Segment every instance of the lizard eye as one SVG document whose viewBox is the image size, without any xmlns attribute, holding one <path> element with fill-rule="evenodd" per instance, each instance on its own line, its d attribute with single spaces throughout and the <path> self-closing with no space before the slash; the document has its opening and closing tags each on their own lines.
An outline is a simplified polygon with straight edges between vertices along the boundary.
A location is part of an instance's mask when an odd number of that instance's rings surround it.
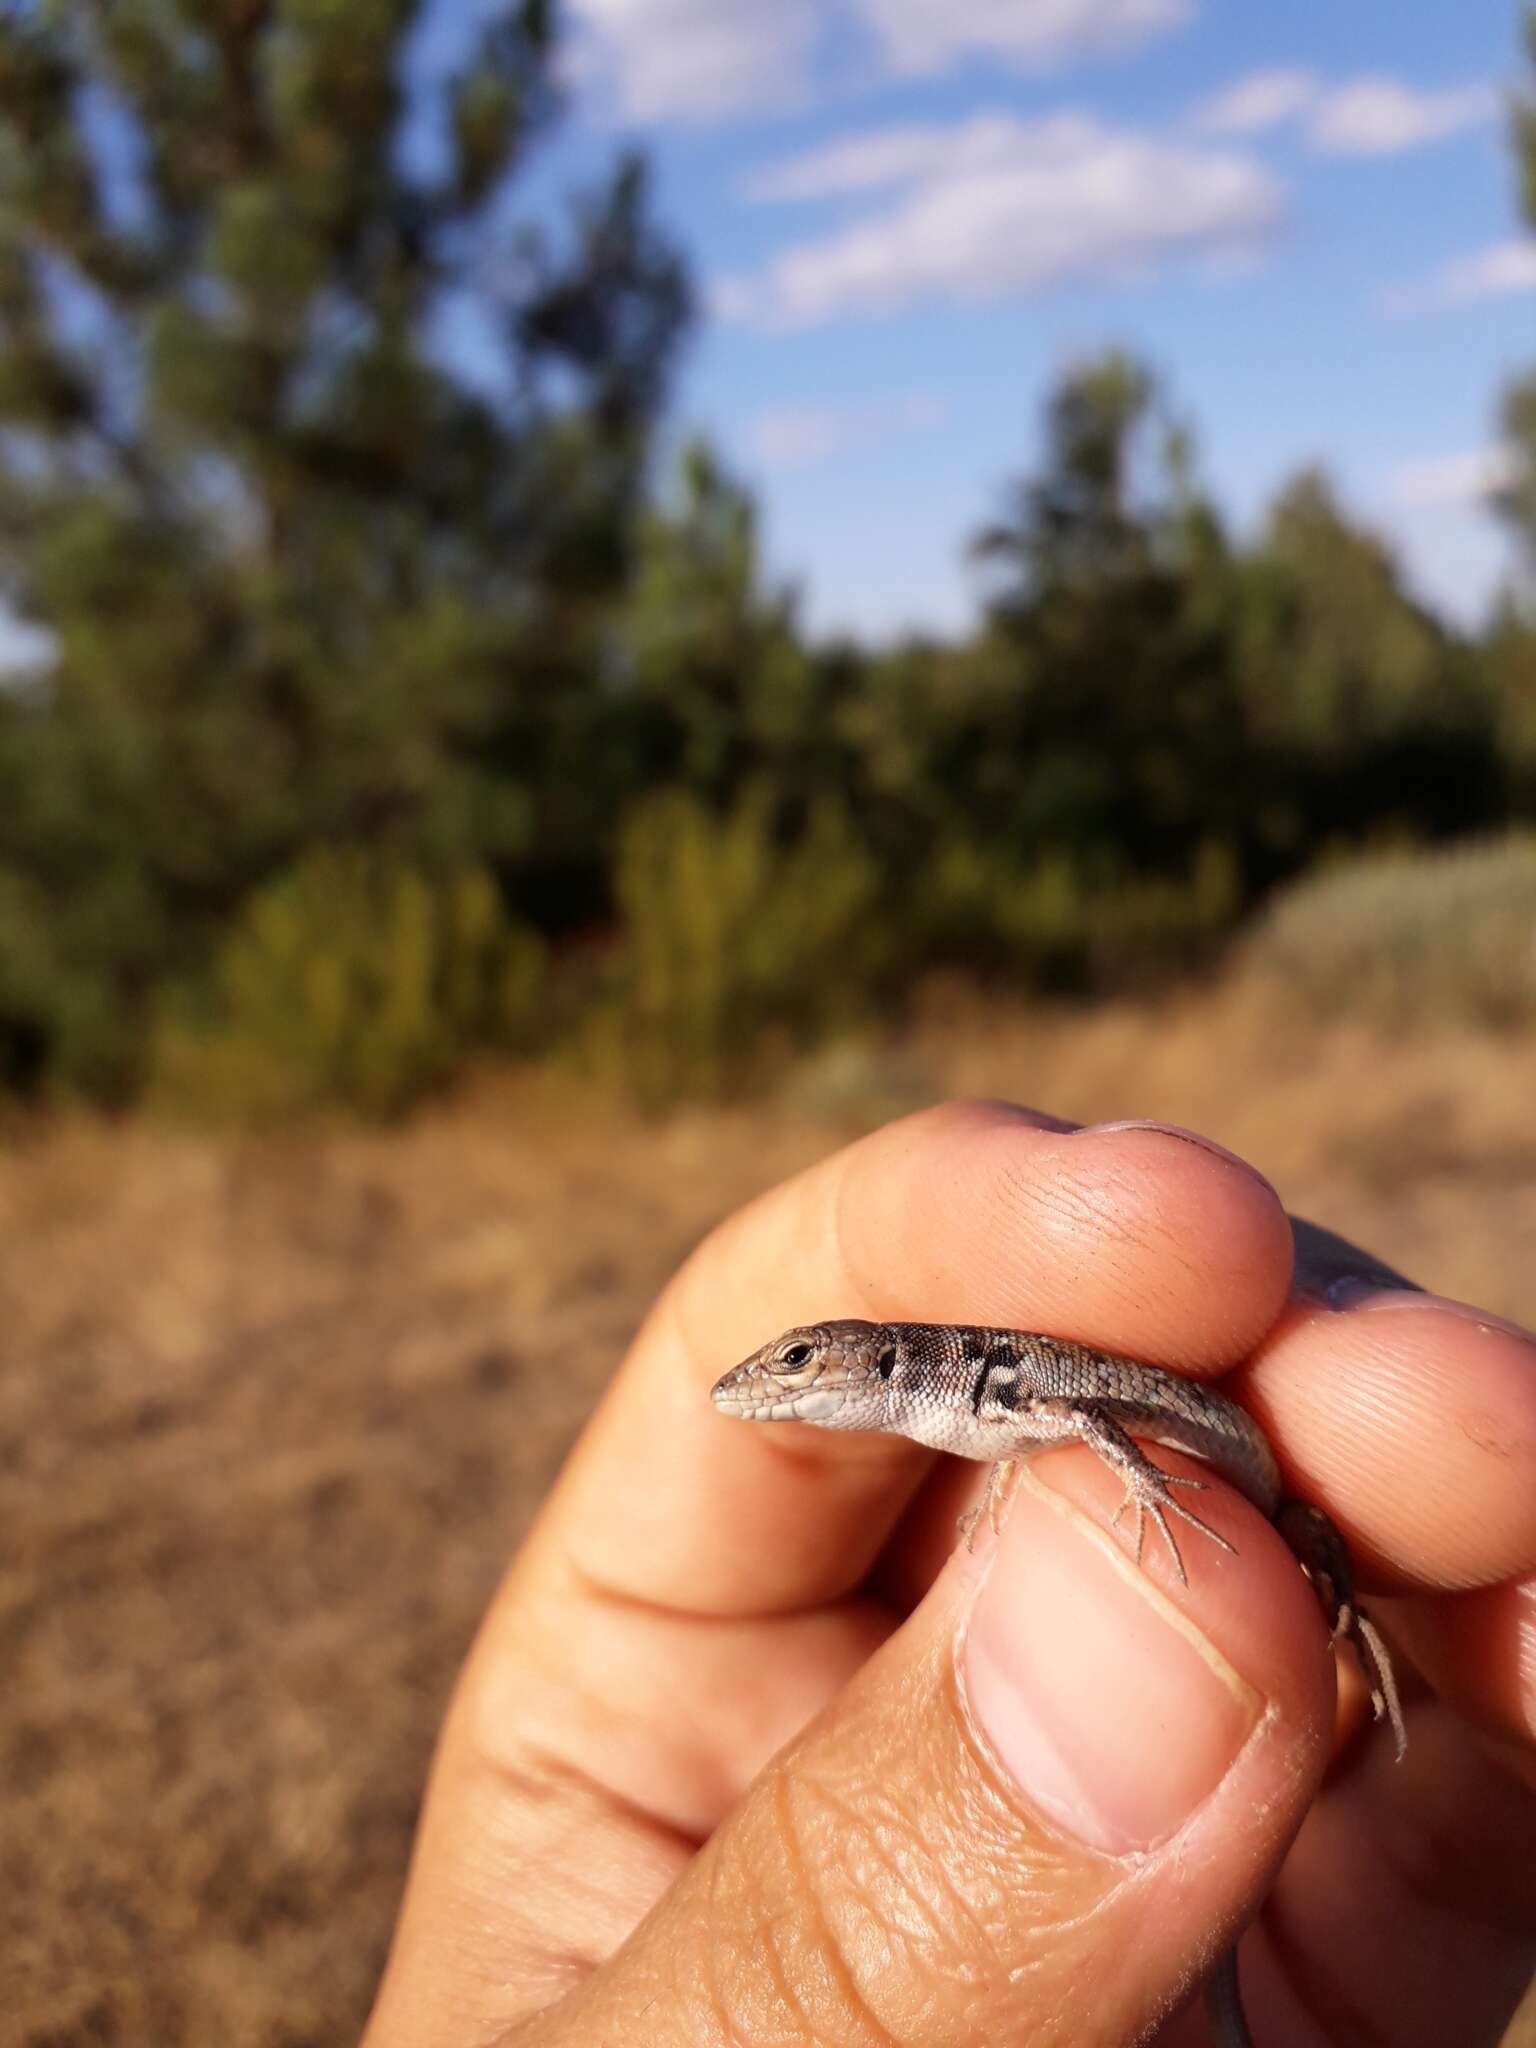
<svg viewBox="0 0 1536 2048">
<path fill-rule="evenodd" d="M 813 1354 L 813 1346 L 805 1341 L 797 1341 L 780 1354 L 779 1364 L 797 1368 L 808 1362 Z"/>
</svg>

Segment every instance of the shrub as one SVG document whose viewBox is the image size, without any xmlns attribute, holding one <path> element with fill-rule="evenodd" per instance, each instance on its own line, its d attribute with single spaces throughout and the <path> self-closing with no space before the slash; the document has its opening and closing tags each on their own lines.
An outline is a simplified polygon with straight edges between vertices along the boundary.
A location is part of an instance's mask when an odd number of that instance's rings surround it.
<svg viewBox="0 0 1536 2048">
<path fill-rule="evenodd" d="M 790 836 L 780 836 L 768 797 L 754 793 L 723 817 L 683 792 L 666 792 L 637 807 L 621 832 L 615 883 L 622 930 L 608 987 L 588 1023 L 588 1055 L 651 1107 L 681 1098 L 718 1096 L 746 1084 L 775 1050 L 847 1019 L 870 997 L 879 966 L 875 868 L 840 809 L 824 805 Z"/>
<path fill-rule="evenodd" d="M 1098 874 L 1061 854 L 1046 854 L 1023 869 L 1001 862 L 970 840 L 941 842 L 923 886 L 918 916 L 925 958 L 984 973 L 1015 986 L 1038 991 L 1100 991 L 1157 978 L 1197 963 L 1231 930 L 1242 900 L 1237 868 L 1229 849 L 1213 839 L 1201 848 L 1188 876 L 1137 878 L 1100 866 Z"/>
<path fill-rule="evenodd" d="M 155 1060 L 158 1099 L 197 1111 L 263 1118 L 336 1106 L 373 1118 L 393 1117 L 448 1079 L 473 1048 L 511 1043 L 530 1028 L 543 986 L 543 943 L 506 916 L 491 876 L 474 867 L 437 879 L 374 853 L 344 848 L 319 851 L 250 899 L 218 955 L 210 988 L 184 994 L 160 1025 Z"/>
<path fill-rule="evenodd" d="M 1401 1028 L 1427 1018 L 1511 1026 L 1536 1021 L 1536 836 L 1516 836 L 1432 853 L 1387 853 L 1315 873 L 1276 898 L 1243 951 L 1247 966 L 1322 1011 L 1360 1013 Z"/>
<path fill-rule="evenodd" d="M 116 969 L 126 949 L 120 934 L 134 931 L 140 906 L 120 875 L 101 877 L 94 919 L 77 916 L 72 927 L 58 917 L 55 903 L 26 876 L 0 868 L 0 1089 L 20 1094 L 91 1095 L 103 1100 L 121 1099 L 138 1080 L 135 1016 L 121 994 Z"/>
</svg>

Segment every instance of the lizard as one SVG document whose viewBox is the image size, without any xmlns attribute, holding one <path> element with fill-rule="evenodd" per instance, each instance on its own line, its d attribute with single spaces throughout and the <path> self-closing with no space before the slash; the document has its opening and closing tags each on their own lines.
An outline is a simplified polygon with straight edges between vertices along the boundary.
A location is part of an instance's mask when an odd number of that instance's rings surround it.
<svg viewBox="0 0 1536 2048">
<path fill-rule="evenodd" d="M 1352 1641 L 1363 1665 L 1375 1717 L 1389 1721 L 1400 1758 L 1407 1743 L 1402 1711 L 1386 1644 L 1355 1598 L 1351 1560 L 1342 1535 L 1323 1510 L 1284 1496 L 1276 1457 L 1262 1429 L 1244 1408 L 1208 1385 L 1064 1338 L 984 1326 L 843 1319 L 794 1327 L 754 1353 L 715 1383 L 711 1399 L 727 1415 L 758 1421 L 796 1420 L 825 1428 L 888 1433 L 990 1466 L 984 1498 L 960 1523 L 968 1544 L 983 1512 L 996 1528 L 1015 1462 L 1051 1444 L 1087 1443 L 1123 1481 L 1125 1492 L 1112 1523 L 1133 1512 L 1135 1560 L 1141 1566 L 1147 1522 L 1154 1526 L 1182 1583 L 1188 1580 L 1170 1517 L 1196 1529 L 1228 1552 L 1235 1548 L 1179 1498 L 1174 1489 L 1202 1490 L 1206 1482 L 1167 1471 L 1146 1454 L 1137 1438 L 1173 1446 L 1201 1458 L 1274 1522 L 1320 1593 L 1335 1639 Z M 1235 1947 L 1226 1951 L 1206 1982 L 1207 2013 L 1218 2048 L 1253 2048 L 1239 1993 Z"/>
</svg>

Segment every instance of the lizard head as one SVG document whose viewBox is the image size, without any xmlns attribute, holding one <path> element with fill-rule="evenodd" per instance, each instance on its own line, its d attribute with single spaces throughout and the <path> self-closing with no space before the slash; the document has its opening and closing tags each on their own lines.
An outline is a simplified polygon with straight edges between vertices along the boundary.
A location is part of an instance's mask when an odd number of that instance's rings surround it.
<svg viewBox="0 0 1536 2048">
<path fill-rule="evenodd" d="M 885 1325 L 857 1320 L 841 1320 L 793 1328 L 758 1350 L 718 1381 L 711 1393 L 715 1403 L 723 1412 L 751 1420 L 799 1420 L 832 1428 L 854 1430 L 881 1428 L 886 1412 L 887 1384 L 898 1358 L 894 1336 Z"/>
</svg>

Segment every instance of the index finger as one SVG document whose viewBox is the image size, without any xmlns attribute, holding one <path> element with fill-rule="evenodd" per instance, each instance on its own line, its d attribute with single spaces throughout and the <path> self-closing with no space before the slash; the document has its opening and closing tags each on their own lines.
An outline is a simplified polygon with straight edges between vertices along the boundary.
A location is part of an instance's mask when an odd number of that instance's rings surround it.
<svg viewBox="0 0 1536 2048">
<path fill-rule="evenodd" d="M 1163 1127 L 1132 1125 L 1076 1129 L 1005 1104 L 956 1104 L 890 1125 L 745 1209 L 700 1246 L 662 1296 L 545 1509 L 530 1562 L 550 1542 L 591 1582 L 624 1596 L 714 1616 L 780 1614 L 835 1599 L 862 1582 L 930 1458 L 908 1442 L 744 1425 L 715 1413 L 706 1397 L 712 1379 L 785 1326 L 831 1316 L 977 1322 L 1040 1329 L 1202 1375 L 1224 1371 L 1252 1349 L 1283 1303 L 1291 1271 L 1291 1231 L 1277 1195 L 1257 1173 L 1212 1145 Z"/>
</svg>

